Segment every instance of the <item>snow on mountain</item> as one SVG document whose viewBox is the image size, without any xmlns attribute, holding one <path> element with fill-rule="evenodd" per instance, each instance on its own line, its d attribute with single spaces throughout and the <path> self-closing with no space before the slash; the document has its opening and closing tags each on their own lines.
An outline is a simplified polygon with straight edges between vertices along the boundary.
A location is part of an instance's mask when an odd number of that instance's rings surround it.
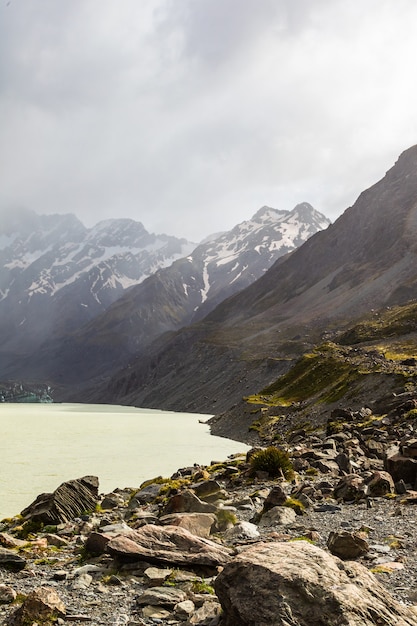
<svg viewBox="0 0 417 626">
<path fill-rule="evenodd" d="M 89 230 L 73 215 L 39 215 L 29 210 L 20 210 L 5 218 L 0 225 L 0 346 L 2 351 L 38 345 L 42 340 L 56 332 L 71 331 L 103 311 L 129 288 L 139 283 L 159 269 L 169 266 L 172 262 L 191 252 L 195 245 L 183 239 L 148 233 L 141 223 L 130 219 L 114 219 L 101 221 Z"/>
</svg>

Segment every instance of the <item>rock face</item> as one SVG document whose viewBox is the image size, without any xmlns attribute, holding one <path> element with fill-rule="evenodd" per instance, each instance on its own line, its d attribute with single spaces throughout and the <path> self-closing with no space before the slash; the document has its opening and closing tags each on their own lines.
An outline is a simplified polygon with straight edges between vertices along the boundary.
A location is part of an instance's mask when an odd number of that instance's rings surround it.
<svg viewBox="0 0 417 626">
<path fill-rule="evenodd" d="M 224 612 L 221 626 L 374 626 L 378 624 L 386 626 L 417 626 L 417 615 L 393 599 L 368 570 L 359 564 L 352 562 L 345 563 L 316 547 L 305 542 L 283 543 L 259 543 L 244 551 L 225 567 L 215 582 L 215 588 Z"/>
<path fill-rule="evenodd" d="M 25 519 L 46 524 L 57 524 L 65 522 L 79 516 L 84 512 L 94 510 L 98 500 L 98 478 L 94 476 L 85 476 L 85 477 L 62 483 L 53 493 L 47 493 L 39 495 L 34 502 L 22 511 L 21 514 Z"/>
</svg>

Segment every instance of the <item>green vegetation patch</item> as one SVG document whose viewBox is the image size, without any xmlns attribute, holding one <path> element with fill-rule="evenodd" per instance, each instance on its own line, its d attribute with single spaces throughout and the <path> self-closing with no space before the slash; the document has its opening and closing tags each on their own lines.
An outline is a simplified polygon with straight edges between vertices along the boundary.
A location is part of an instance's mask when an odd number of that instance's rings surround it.
<svg viewBox="0 0 417 626">
<path fill-rule="evenodd" d="M 254 474 L 258 471 L 267 472 L 270 477 L 277 477 L 282 475 L 285 479 L 290 480 L 294 477 L 294 470 L 289 456 L 286 451 L 274 446 L 270 446 L 253 454 L 250 459 L 251 472 Z"/>
<path fill-rule="evenodd" d="M 271 385 L 261 391 L 259 395 L 248 398 L 248 402 L 258 402 L 262 401 L 266 404 L 285 406 L 308 400 L 318 396 L 318 402 L 330 403 L 339 400 L 348 390 L 350 385 L 362 375 L 356 367 L 347 361 L 345 357 L 339 355 L 336 346 L 330 346 L 324 346 L 319 350 L 305 355 L 295 364 L 291 370 L 281 377 Z"/>
<path fill-rule="evenodd" d="M 338 342 L 342 345 L 352 345 L 384 338 L 399 336 L 417 331 L 417 304 L 413 303 L 406 305 L 393 307 L 385 311 L 373 315 L 373 316 L 363 320 L 345 332 L 338 338 Z"/>
</svg>

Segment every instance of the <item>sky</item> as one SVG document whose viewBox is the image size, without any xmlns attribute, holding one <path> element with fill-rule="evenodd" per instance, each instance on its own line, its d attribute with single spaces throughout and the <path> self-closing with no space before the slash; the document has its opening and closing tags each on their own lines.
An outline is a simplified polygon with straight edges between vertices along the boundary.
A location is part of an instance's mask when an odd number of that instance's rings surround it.
<svg viewBox="0 0 417 626">
<path fill-rule="evenodd" d="M 359 193 L 381 179 L 403 150 L 417 143 L 417 84 L 414 67 L 417 56 L 417 4 L 416 0 L 157 0 L 0 0 L 0 215 L 24 206 L 41 214 L 74 213 L 89 227 L 102 219 L 126 217 L 141 221 L 148 231 L 176 235 L 197 242 L 211 233 L 227 230 L 251 216 L 263 205 L 289 210 L 304 200 L 333 220 L 356 201 Z"/>
</svg>

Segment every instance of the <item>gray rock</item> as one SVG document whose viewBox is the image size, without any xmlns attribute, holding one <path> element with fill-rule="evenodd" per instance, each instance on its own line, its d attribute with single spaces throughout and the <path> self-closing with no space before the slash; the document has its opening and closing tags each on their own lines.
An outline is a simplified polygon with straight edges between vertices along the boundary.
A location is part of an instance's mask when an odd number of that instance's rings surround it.
<svg viewBox="0 0 417 626">
<path fill-rule="evenodd" d="M 417 615 L 409 608 L 397 602 L 366 568 L 356 562 L 346 563 L 307 542 L 269 543 L 259 543 L 241 553 L 226 565 L 215 581 L 215 589 L 223 609 L 222 626 L 374 626 L 377 622 L 386 625 L 417 626 Z"/>
<path fill-rule="evenodd" d="M 94 510 L 98 500 L 98 478 L 93 476 L 85 476 L 85 477 L 62 483 L 53 493 L 45 493 L 38 496 L 35 501 L 21 512 L 24 519 L 51 525 L 63 523 L 80 516 L 83 512 L 87 511 Z"/>
<path fill-rule="evenodd" d="M 351 532 L 344 530 L 346 531 L 332 531 L 329 535 L 327 542 L 327 546 L 332 554 L 342 559 L 354 559 L 365 554 L 369 551 L 369 545 L 367 541 L 365 533 L 355 532 Z"/>
<path fill-rule="evenodd" d="M 8 585 L 2 584 L 0 584 L 0 604 L 6 604 L 11 603 L 16 599 L 17 595 L 16 591 L 13 588 Z"/>
<path fill-rule="evenodd" d="M 26 626 L 33 623 L 44 624 L 52 623 L 59 617 L 65 616 L 66 608 L 64 604 L 54 589 L 47 587 L 40 587 L 31 592 L 26 598 L 23 603 L 11 616 L 7 623 L 11 626 Z"/>
<path fill-rule="evenodd" d="M 201 500 L 190 490 L 187 489 L 182 492 L 171 497 L 168 502 L 161 515 L 167 515 L 173 513 L 187 512 L 210 513 L 214 513 L 217 511 L 217 507 L 213 504 L 208 503 Z"/>
<path fill-rule="evenodd" d="M 140 605 L 145 605 L 169 607 L 173 608 L 177 604 L 186 600 L 187 596 L 184 591 L 171 587 L 165 587 L 153 587 L 148 589 L 136 598 L 136 603 Z"/>
<path fill-rule="evenodd" d="M 295 511 L 291 508 L 283 506 L 275 506 L 262 515 L 259 525 L 263 527 L 265 526 L 288 525 L 294 523 L 296 519 L 296 515 Z"/>
<path fill-rule="evenodd" d="M 8 569 L 14 571 L 19 571 L 23 569 L 26 564 L 26 560 L 13 551 L 5 548 L 0 548 L 0 568 Z"/>
</svg>

